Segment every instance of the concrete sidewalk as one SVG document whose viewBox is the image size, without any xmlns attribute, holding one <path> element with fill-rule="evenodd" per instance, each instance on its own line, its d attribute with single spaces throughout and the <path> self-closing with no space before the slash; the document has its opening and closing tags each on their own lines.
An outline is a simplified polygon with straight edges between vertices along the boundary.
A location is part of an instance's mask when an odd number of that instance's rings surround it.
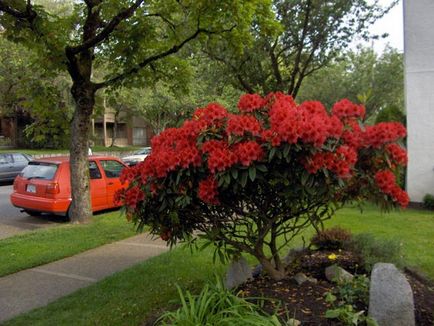
<svg viewBox="0 0 434 326">
<path fill-rule="evenodd" d="M 168 250 L 165 242 L 159 239 L 153 241 L 148 234 L 142 234 L 121 241 L 99 247 L 68 258 L 34 268 L 22 271 L 0 278 L 0 323 L 20 314 L 45 305 L 59 298 L 67 295 L 79 289 L 90 285 L 114 273 L 122 270 Z"/>
</svg>

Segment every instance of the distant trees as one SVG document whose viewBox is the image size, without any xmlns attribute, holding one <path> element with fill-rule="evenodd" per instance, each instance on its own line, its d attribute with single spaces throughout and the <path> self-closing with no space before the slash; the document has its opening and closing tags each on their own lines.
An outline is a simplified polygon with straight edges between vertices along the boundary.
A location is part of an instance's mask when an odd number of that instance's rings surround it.
<svg viewBox="0 0 434 326">
<path fill-rule="evenodd" d="M 386 111 L 397 111 L 403 114 L 404 110 L 404 86 L 403 63 L 403 54 L 392 48 L 386 48 L 383 54 L 377 55 L 372 48 L 365 47 L 354 51 L 347 52 L 341 56 L 339 60 L 335 60 L 327 67 L 313 74 L 306 79 L 299 93 L 299 100 L 317 100 L 321 101 L 329 108 L 339 99 L 346 97 L 353 101 L 363 102 L 365 104 L 368 118 L 372 120 L 380 113 L 383 117 Z M 398 121 L 402 122 L 402 118 Z"/>
<path fill-rule="evenodd" d="M 275 20 L 256 18 L 251 27 L 251 32 L 254 36 L 253 41 L 244 43 L 244 50 L 240 53 L 237 48 L 233 49 L 230 43 L 224 41 L 219 43 L 209 42 L 208 47 L 205 51 L 211 58 L 220 64 L 220 72 L 224 75 L 238 88 L 248 93 L 257 92 L 265 94 L 271 91 L 282 91 L 296 97 L 305 78 L 326 67 L 357 37 L 366 39 L 379 36 L 370 35 L 368 30 L 369 26 L 384 15 L 397 1 L 391 1 L 390 6 L 383 8 L 376 2 L 361 0 L 350 1 L 344 0 L 329 1 L 315 0 L 273 0 L 273 7 Z"/>
</svg>

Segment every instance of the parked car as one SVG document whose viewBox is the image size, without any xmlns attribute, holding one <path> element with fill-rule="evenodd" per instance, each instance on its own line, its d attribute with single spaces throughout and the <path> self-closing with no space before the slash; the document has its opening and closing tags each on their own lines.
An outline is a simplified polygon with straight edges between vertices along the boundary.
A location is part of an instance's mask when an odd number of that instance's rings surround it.
<svg viewBox="0 0 434 326">
<path fill-rule="evenodd" d="M 10 181 L 14 180 L 17 175 L 25 168 L 32 159 L 33 158 L 29 155 L 21 153 L 0 153 L 0 181 Z"/>
<path fill-rule="evenodd" d="M 68 212 L 71 202 L 70 169 L 69 157 L 64 156 L 39 159 L 31 161 L 17 177 L 14 182 L 13 191 L 10 197 L 11 203 L 16 207 L 21 208 L 30 215 L 38 215 L 41 213 L 49 213 L 57 215 L 68 216 Z M 114 201 L 114 195 L 117 190 L 123 187 L 119 179 L 120 174 L 122 170 L 126 165 L 118 159 L 113 157 L 99 156 L 91 156 L 89 160 L 91 203 L 93 212 L 117 207 Z"/>
<path fill-rule="evenodd" d="M 151 147 L 145 147 L 141 149 L 133 153 L 133 154 L 122 158 L 122 161 L 126 164 L 130 166 L 136 165 L 137 164 L 145 159 L 151 152 Z"/>
</svg>

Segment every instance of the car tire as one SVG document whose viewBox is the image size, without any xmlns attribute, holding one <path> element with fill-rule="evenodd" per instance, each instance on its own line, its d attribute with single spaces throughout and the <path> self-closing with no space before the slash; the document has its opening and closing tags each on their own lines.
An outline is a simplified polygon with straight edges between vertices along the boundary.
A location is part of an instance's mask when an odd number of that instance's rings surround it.
<svg viewBox="0 0 434 326">
<path fill-rule="evenodd" d="M 28 210 L 24 210 L 25 213 L 31 216 L 40 216 L 42 213 L 38 211 Z"/>
</svg>

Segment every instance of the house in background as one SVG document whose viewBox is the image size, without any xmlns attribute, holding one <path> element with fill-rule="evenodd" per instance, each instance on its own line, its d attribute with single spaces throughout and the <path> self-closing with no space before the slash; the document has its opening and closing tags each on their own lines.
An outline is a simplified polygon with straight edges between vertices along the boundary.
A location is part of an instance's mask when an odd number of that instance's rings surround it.
<svg viewBox="0 0 434 326">
<path fill-rule="evenodd" d="M 404 0 L 404 44 L 405 66 L 405 86 L 408 136 L 407 144 L 409 159 L 407 170 L 407 191 L 412 202 L 422 202 L 424 196 L 429 193 L 434 195 L 434 19 L 434 0 Z"/>
<path fill-rule="evenodd" d="M 113 145 L 121 147 L 130 146 L 150 146 L 150 141 L 153 135 L 152 129 L 146 124 L 145 120 L 140 117 L 135 116 L 129 117 L 121 113 L 118 118 L 114 109 L 106 108 L 105 113 L 101 116 L 97 117 L 92 120 L 93 139 L 96 146 L 97 145 L 108 147 L 112 145 L 114 138 L 114 143 Z M 116 119 L 117 121 L 116 126 L 117 124 L 116 132 L 114 132 L 114 128 Z"/>
</svg>

